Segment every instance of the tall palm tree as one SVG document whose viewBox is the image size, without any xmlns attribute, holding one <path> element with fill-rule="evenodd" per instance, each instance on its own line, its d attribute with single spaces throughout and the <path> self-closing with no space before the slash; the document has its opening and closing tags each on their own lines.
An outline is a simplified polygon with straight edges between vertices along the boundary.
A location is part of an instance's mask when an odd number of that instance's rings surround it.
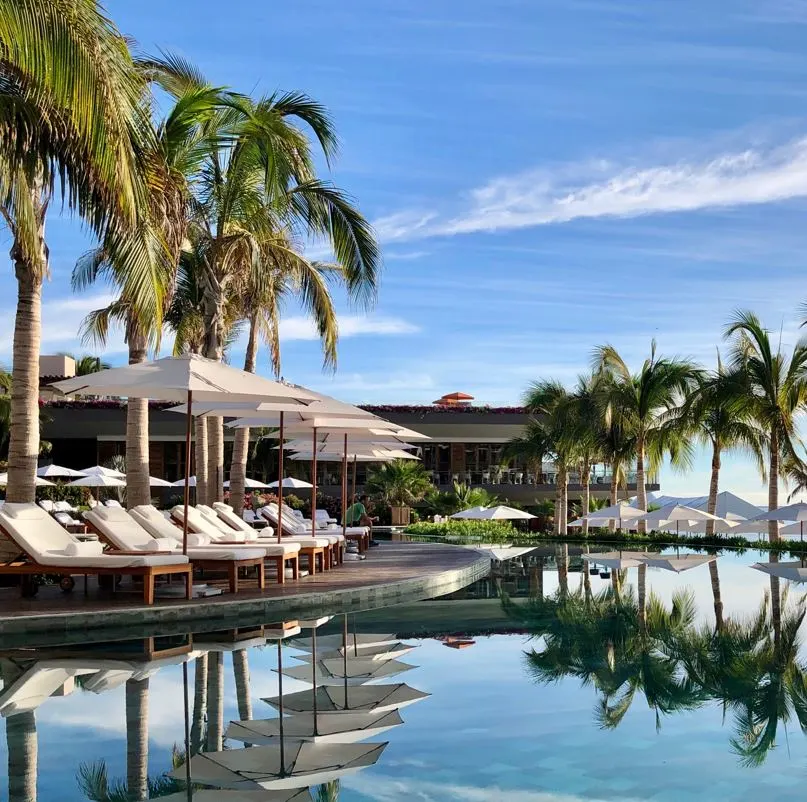
<svg viewBox="0 0 807 802">
<path fill-rule="evenodd" d="M 502 451 L 503 458 L 520 460 L 535 477 L 538 484 L 542 484 L 543 476 L 543 460 L 550 453 L 551 448 L 546 429 L 536 419 L 529 419 L 522 435 L 512 439 L 504 444 Z"/>
<path fill-rule="evenodd" d="M 779 483 L 783 470 L 783 462 L 792 465 L 800 462 L 797 450 L 799 443 L 795 416 L 807 401 L 807 340 L 802 338 L 795 345 L 789 357 L 782 352 L 781 343 L 775 350 L 770 339 L 770 335 L 753 312 L 739 311 L 725 328 L 724 336 L 731 341 L 730 355 L 732 367 L 741 377 L 752 418 L 765 433 L 768 456 L 768 510 L 775 509 L 779 503 Z M 780 539 L 776 522 L 770 521 L 768 530 L 769 540 L 775 542 Z"/>
<path fill-rule="evenodd" d="M 130 365 L 146 361 L 149 347 L 156 349 L 160 341 L 162 325 L 176 282 L 176 272 L 187 225 L 188 207 L 191 200 L 190 183 L 199 168 L 210 138 L 210 122 L 215 116 L 221 101 L 221 91 L 208 87 L 186 92 L 180 97 L 166 117 L 157 126 L 151 163 L 158 168 L 162 190 L 151 196 L 149 221 L 126 239 L 111 237 L 79 260 L 73 271 L 73 288 L 80 291 L 100 280 L 110 282 L 119 292 L 118 298 L 105 308 L 92 312 L 84 322 L 84 340 L 100 345 L 105 345 L 111 323 L 119 323 L 123 326 Z M 126 448 L 128 467 L 126 475 L 128 506 L 150 503 L 149 470 L 148 399 L 128 399 L 127 404 Z M 131 271 L 130 260 L 141 251 L 132 245 L 142 241 L 144 249 L 152 251 L 155 268 L 152 278 L 154 292 L 143 297 L 133 292 L 127 278 Z"/>
<path fill-rule="evenodd" d="M 578 381 L 573 391 L 573 412 L 574 426 L 573 430 L 574 452 L 577 460 L 581 487 L 581 506 L 583 515 L 587 515 L 590 507 L 590 476 L 592 467 L 603 457 L 601 447 L 605 431 L 601 405 L 598 399 L 600 391 L 597 376 L 578 376 Z M 583 520 L 582 534 L 587 535 L 589 526 L 588 520 Z"/>
<path fill-rule="evenodd" d="M 31 710 L 8 716 L 5 720 L 7 752 L 8 802 L 37 802 L 37 768 L 38 746 L 35 711 Z M 13 660 L 1 660 L 0 665 L 0 673 L 4 688 L 9 687 L 27 668 Z"/>
<path fill-rule="evenodd" d="M 130 801 L 137 802 L 147 798 L 148 790 L 148 714 L 149 678 L 141 680 L 127 680 L 125 688 L 125 701 L 127 744 L 127 777 L 126 782 Z"/>
<path fill-rule="evenodd" d="M 281 358 L 279 333 L 281 312 L 284 302 L 292 295 L 301 302 L 306 313 L 311 319 L 319 335 L 325 358 L 325 366 L 335 365 L 338 334 L 337 318 L 329 287 L 330 280 L 342 278 L 342 271 L 339 267 L 312 263 L 294 253 L 292 243 L 283 245 L 279 237 L 277 244 L 268 251 L 269 264 L 266 269 L 269 275 L 256 287 L 249 281 L 239 295 L 243 307 L 242 312 L 249 329 L 243 370 L 254 373 L 256 369 L 259 337 L 269 344 L 273 372 L 277 378 L 281 372 Z M 248 427 L 237 429 L 235 433 L 230 473 L 230 502 L 234 510 L 240 515 L 244 496 L 250 432 Z"/>
<path fill-rule="evenodd" d="M 340 792 L 340 780 L 333 780 L 329 782 L 319 785 L 316 790 L 315 798 L 315 802 L 339 802 Z"/>
<path fill-rule="evenodd" d="M 208 716 L 208 724 L 206 746 L 206 751 L 221 751 L 223 743 L 224 674 L 223 665 L 223 653 L 219 651 L 211 651 L 209 655 L 207 684 Z"/>
<path fill-rule="evenodd" d="M 636 438 L 636 474 L 638 506 L 647 510 L 646 471 L 646 459 L 652 472 L 657 470 L 665 453 L 669 453 L 673 465 L 684 467 L 691 461 L 691 446 L 684 427 L 665 426 L 671 412 L 681 403 L 696 381 L 698 370 L 689 361 L 656 356 L 656 341 L 652 341 L 650 354 L 637 374 L 633 374 L 615 348 L 610 345 L 599 346 L 594 352 L 593 361 L 594 370 L 603 378 L 601 397 L 606 424 L 614 418 Z M 639 531 L 646 532 L 646 522 L 639 521 Z"/>
<path fill-rule="evenodd" d="M 536 419 L 536 424 L 544 429 L 547 440 L 550 444 L 557 472 L 556 483 L 556 501 L 555 534 L 566 534 L 568 515 L 568 478 L 570 470 L 574 467 L 576 458 L 576 403 L 573 396 L 560 382 L 550 380 L 533 383 L 525 393 L 524 406 Z"/>
<path fill-rule="evenodd" d="M 94 0 L 1 0 L 0 11 L 0 212 L 12 236 L 11 257 L 17 282 L 18 300 L 14 329 L 11 428 L 7 501 L 33 502 L 39 437 L 38 364 L 41 335 L 41 289 L 48 270 L 48 250 L 45 238 L 45 220 L 54 187 L 58 181 L 69 209 L 79 214 L 91 230 L 100 236 L 121 236 L 137 227 L 146 210 L 151 175 L 143 159 L 153 137 L 143 99 L 143 83 L 133 64 L 127 42 Z M 147 254 L 133 261 L 129 280 L 134 292 L 143 298 L 152 292 L 146 279 L 152 268 Z"/>
<path fill-rule="evenodd" d="M 207 712 L 208 653 L 202 653 L 195 661 L 194 686 L 194 697 L 190 736 L 190 750 L 192 756 L 198 753 L 203 749 L 206 738 L 205 727 Z"/>
<path fill-rule="evenodd" d="M 627 472 L 630 465 L 634 463 L 636 456 L 636 437 L 629 432 L 621 420 L 609 416 L 603 420 L 599 450 L 603 461 L 610 466 L 610 484 L 609 501 L 611 505 L 616 505 L 619 501 L 619 488 L 627 486 Z M 617 519 L 609 521 L 609 528 L 612 532 L 616 530 Z"/>
<path fill-rule="evenodd" d="M 239 649 L 232 652 L 233 671 L 235 680 L 236 693 L 239 717 L 242 720 L 252 720 L 252 709 L 250 693 L 250 676 L 249 669 L 248 654 L 246 649 Z"/>
<path fill-rule="evenodd" d="M 111 367 L 110 363 L 103 360 L 99 357 L 85 354 L 79 357 L 67 352 L 63 352 L 62 355 L 73 359 L 75 363 L 75 375 L 80 376 L 99 372 Z"/>
</svg>

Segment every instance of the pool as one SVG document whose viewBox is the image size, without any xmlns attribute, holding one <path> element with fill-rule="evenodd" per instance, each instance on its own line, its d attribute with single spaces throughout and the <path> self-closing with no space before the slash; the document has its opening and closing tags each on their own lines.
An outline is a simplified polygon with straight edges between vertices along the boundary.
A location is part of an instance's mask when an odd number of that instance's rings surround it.
<svg viewBox="0 0 807 802">
<path fill-rule="evenodd" d="M 750 566 L 769 557 L 756 552 L 722 553 L 716 563 L 723 622 L 716 634 L 714 571 L 705 562 L 681 573 L 648 567 L 644 608 L 637 598 L 638 570 L 591 572 L 579 546 L 544 546 L 513 561 L 493 564 L 490 577 L 442 599 L 300 623 L 273 623 L 240 631 L 190 633 L 102 644 L 0 652 L 4 686 L 0 694 L 2 764 L 10 769 L 0 788 L 0 798 L 13 802 L 125 799 L 149 778 L 153 795 L 184 801 L 185 749 L 191 746 L 192 800 L 236 800 L 232 790 L 203 793 L 199 777 L 242 789 L 259 779 L 274 791 L 254 791 L 238 800 L 308 799 L 347 802 L 573 802 L 577 800 L 802 800 L 807 754 L 807 669 L 798 640 L 803 614 L 803 586 L 774 579 Z M 277 744 L 278 661 L 283 669 L 282 693 L 285 718 L 284 762 L 299 754 L 298 770 L 272 773 Z M 319 741 L 302 749 L 297 737 L 312 720 L 312 632 L 317 632 L 318 684 L 317 708 Z M 306 789 L 304 770 L 332 771 L 333 782 Z M 349 719 L 334 720 L 344 714 L 346 672 Z M 346 627 L 349 660 L 341 648 Z M 177 780 L 167 777 L 175 763 Z M 362 742 L 362 726 L 372 735 Z"/>
</svg>

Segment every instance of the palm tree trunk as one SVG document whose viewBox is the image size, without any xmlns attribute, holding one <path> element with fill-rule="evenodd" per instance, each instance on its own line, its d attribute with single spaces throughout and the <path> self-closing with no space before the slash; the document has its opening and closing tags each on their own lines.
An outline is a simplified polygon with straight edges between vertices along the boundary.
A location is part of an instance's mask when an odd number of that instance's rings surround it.
<svg viewBox="0 0 807 802">
<path fill-rule="evenodd" d="M 561 518 L 559 534 L 563 536 L 567 535 L 568 513 L 568 470 L 566 466 L 562 467 L 561 486 L 561 505 L 560 512 Z"/>
<path fill-rule="evenodd" d="M 190 738 L 190 750 L 192 755 L 199 753 L 202 749 L 204 741 L 205 720 L 207 708 L 208 655 L 206 653 L 199 656 L 195 662 L 194 693 L 194 698 Z"/>
<path fill-rule="evenodd" d="M 241 515 L 245 493 L 246 468 L 248 456 L 249 440 L 249 428 L 236 429 L 234 441 L 230 473 L 230 505 L 237 514 Z M 244 371 L 254 373 L 256 369 L 258 345 L 257 326 L 257 315 L 253 313 L 250 320 L 249 336 L 245 354 Z"/>
<path fill-rule="evenodd" d="M 556 558 L 558 574 L 558 578 L 560 595 L 565 598 L 568 594 L 568 548 L 567 544 L 560 544 L 556 546 Z"/>
<path fill-rule="evenodd" d="M 646 588 L 647 564 L 640 564 L 638 567 L 638 608 L 640 625 L 643 630 L 646 623 Z"/>
<path fill-rule="evenodd" d="M 774 648 L 778 651 L 781 641 L 781 601 L 780 578 L 775 576 L 770 576 L 771 604 L 771 612 L 774 635 Z M 772 562 L 779 562 L 779 552 L 771 552 L 768 559 Z"/>
<path fill-rule="evenodd" d="M 582 569 L 583 577 L 584 597 L 586 602 L 590 602 L 593 596 L 591 583 L 591 579 L 588 568 L 590 564 L 584 561 Z M 586 544 L 585 551 L 587 555 L 589 552 L 589 548 Z"/>
<path fill-rule="evenodd" d="M 148 703 L 149 679 L 142 680 L 127 680 L 125 694 L 127 747 L 127 789 L 129 799 L 135 802 L 148 798 Z"/>
<path fill-rule="evenodd" d="M 773 429 L 770 436 L 769 495 L 769 511 L 776 509 L 778 505 L 779 458 L 779 450 L 778 435 L 777 431 Z M 774 543 L 780 540 L 777 522 L 773 521 L 768 521 L 768 528 L 769 542 Z"/>
<path fill-rule="evenodd" d="M 207 475 L 208 467 L 208 448 L 207 423 L 205 417 L 196 417 L 195 422 L 195 462 L 196 484 L 196 497 L 197 503 L 207 504 L 208 500 L 208 479 Z"/>
<path fill-rule="evenodd" d="M 30 192 L 37 220 L 37 236 L 38 253 L 35 258 L 28 254 L 16 235 L 10 252 L 18 287 L 18 294 L 14 328 L 8 471 L 8 482 L 5 499 L 10 502 L 35 502 L 35 477 L 40 447 L 39 396 L 39 361 L 41 338 L 41 294 L 43 277 L 47 268 L 48 255 L 45 240 L 45 215 L 48 202 L 42 201 L 42 188 L 36 184 Z"/>
<path fill-rule="evenodd" d="M 37 756 L 38 748 L 35 711 L 28 711 L 9 716 L 5 721 L 8 757 L 8 802 L 37 802 Z"/>
<path fill-rule="evenodd" d="M 209 654 L 208 681 L 208 726 L 206 751 L 218 751 L 222 750 L 223 735 L 224 674 L 223 669 L 223 653 L 214 651 Z"/>
<path fill-rule="evenodd" d="M 250 693 L 250 678 L 248 656 L 246 649 L 240 649 L 232 652 L 233 671 L 234 675 L 239 716 L 240 720 L 252 720 L 252 709 Z"/>
<path fill-rule="evenodd" d="M 148 400 L 131 398 L 127 402 L 126 441 L 126 500 L 128 508 L 149 504 L 151 499 L 149 480 L 149 423 Z M 147 361 L 147 339 L 135 323 L 129 322 L 127 336 L 129 352 L 129 364 L 137 364 Z"/>
<path fill-rule="evenodd" d="M 721 446 L 718 440 L 713 442 L 713 454 L 712 458 L 709 496 L 707 506 L 707 512 L 711 515 L 716 515 L 715 511 L 717 506 L 717 498 L 719 490 L 719 474 L 721 466 Z M 714 536 L 714 521 L 708 520 L 706 523 L 705 533 L 708 538 Z"/>
<path fill-rule="evenodd" d="M 556 470 L 555 503 L 555 510 L 553 526 L 553 531 L 556 536 L 560 535 L 562 520 L 561 522 L 562 491 L 560 471 Z"/>
<path fill-rule="evenodd" d="M 644 437 L 641 434 L 637 439 L 637 446 L 636 450 L 637 458 L 636 470 L 637 500 L 638 507 L 643 510 L 647 510 L 647 495 L 645 483 L 645 467 L 644 463 L 645 449 Z M 638 531 L 644 534 L 647 530 L 647 522 L 639 520 L 638 525 Z"/>
<path fill-rule="evenodd" d="M 582 487 L 581 502 L 583 516 L 587 516 L 589 512 L 590 498 L 590 491 L 588 479 L 591 468 L 589 460 L 584 459 L 581 468 L 581 474 L 580 479 Z M 582 531 L 584 536 L 588 536 L 589 526 L 588 520 L 584 517 Z"/>
<path fill-rule="evenodd" d="M 223 418 L 218 416 L 207 416 L 208 446 L 207 504 L 222 501 L 223 497 L 224 444 L 223 423 Z"/>
<path fill-rule="evenodd" d="M 618 502 L 618 490 L 617 469 L 615 465 L 611 465 L 611 472 L 610 495 L 610 501 L 611 505 L 616 505 Z M 617 519 L 611 519 L 609 522 L 609 531 L 613 533 L 616 529 Z"/>
<path fill-rule="evenodd" d="M 722 601 L 720 583 L 717 560 L 712 560 L 709 564 L 710 579 L 712 588 L 716 627 L 716 631 L 720 632 L 723 628 L 724 621 L 723 616 L 723 605 Z"/>
</svg>

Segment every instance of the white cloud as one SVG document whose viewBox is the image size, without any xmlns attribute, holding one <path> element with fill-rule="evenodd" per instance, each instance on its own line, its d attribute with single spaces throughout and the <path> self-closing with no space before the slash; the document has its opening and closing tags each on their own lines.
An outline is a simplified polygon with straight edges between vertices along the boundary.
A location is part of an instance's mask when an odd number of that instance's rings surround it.
<svg viewBox="0 0 807 802">
<path fill-rule="evenodd" d="M 386 335 L 391 336 L 417 333 L 420 329 L 412 323 L 397 317 L 347 315 L 339 317 L 339 338 L 347 338 L 366 335 Z M 315 326 L 309 318 L 304 316 L 292 316 L 281 320 L 280 327 L 281 338 L 288 341 L 293 340 L 317 340 L 318 336 Z"/>
<path fill-rule="evenodd" d="M 807 138 L 799 138 L 778 147 L 751 147 L 743 150 L 717 153 L 702 159 L 687 157 L 658 164 L 616 163 L 606 159 L 528 171 L 496 178 L 470 192 L 465 209 L 450 216 L 419 210 L 405 211 L 383 218 L 375 223 L 379 238 L 385 242 L 421 239 L 427 237 L 507 230 L 562 223 L 579 219 L 623 218 L 770 203 L 807 196 Z"/>
</svg>

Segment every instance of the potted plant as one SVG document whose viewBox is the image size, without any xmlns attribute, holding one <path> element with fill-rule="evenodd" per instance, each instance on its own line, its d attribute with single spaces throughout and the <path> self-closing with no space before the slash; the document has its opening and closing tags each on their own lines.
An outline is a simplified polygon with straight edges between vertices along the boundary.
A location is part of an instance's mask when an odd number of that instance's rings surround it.
<svg viewBox="0 0 807 802">
<path fill-rule="evenodd" d="M 391 521 L 393 526 L 407 526 L 410 521 L 411 506 L 422 500 L 432 487 L 431 480 L 420 462 L 407 460 L 397 460 L 384 464 L 369 473 L 366 485 L 367 492 L 377 497 L 391 508 Z"/>
</svg>

